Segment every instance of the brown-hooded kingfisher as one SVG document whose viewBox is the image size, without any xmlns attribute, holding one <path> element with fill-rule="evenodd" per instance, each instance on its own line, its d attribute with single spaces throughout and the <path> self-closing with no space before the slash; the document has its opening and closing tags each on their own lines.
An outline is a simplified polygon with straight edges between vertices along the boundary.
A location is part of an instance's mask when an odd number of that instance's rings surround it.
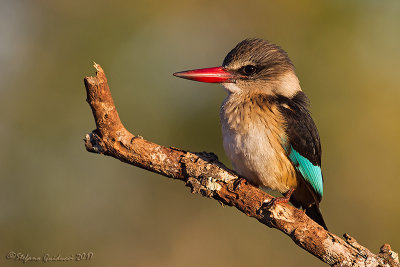
<svg viewBox="0 0 400 267">
<path fill-rule="evenodd" d="M 196 81 L 212 83 L 221 83 L 229 94 L 221 105 L 220 118 L 222 129 L 224 149 L 231 161 L 235 170 L 252 184 L 279 191 L 284 197 L 274 198 L 274 203 L 290 201 L 294 206 L 304 209 L 306 214 L 323 227 L 327 229 L 318 205 L 323 197 L 323 178 L 321 168 L 321 148 L 319 135 L 317 129 L 308 109 L 308 99 L 301 89 L 294 67 L 286 52 L 278 46 L 270 42 L 260 39 L 246 39 L 240 43 L 228 53 L 220 67 L 193 70 L 174 73 L 175 76 Z"/>
</svg>

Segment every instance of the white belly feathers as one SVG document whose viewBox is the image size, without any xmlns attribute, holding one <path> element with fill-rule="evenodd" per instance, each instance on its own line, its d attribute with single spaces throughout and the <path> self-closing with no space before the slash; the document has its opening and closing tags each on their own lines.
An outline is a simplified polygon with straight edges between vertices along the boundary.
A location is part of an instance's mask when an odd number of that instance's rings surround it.
<svg viewBox="0 0 400 267">
<path fill-rule="evenodd" d="M 256 185 L 264 186 L 282 193 L 286 192 L 297 184 L 294 169 L 286 155 L 286 153 L 280 143 L 284 131 L 278 126 L 279 119 L 274 117 L 272 109 L 261 109 L 255 113 L 254 109 L 260 107 L 242 108 L 247 104 L 239 103 L 237 98 L 232 101 L 232 95 L 226 99 L 221 107 L 221 119 L 223 140 L 223 144 L 226 154 L 232 162 L 234 169 L 242 176 Z M 252 114 L 247 114 L 246 110 L 253 110 Z"/>
</svg>

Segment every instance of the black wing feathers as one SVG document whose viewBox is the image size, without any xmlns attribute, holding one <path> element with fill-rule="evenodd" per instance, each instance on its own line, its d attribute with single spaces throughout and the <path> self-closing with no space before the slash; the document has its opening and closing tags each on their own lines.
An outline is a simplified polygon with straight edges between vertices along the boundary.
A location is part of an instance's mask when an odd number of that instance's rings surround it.
<svg viewBox="0 0 400 267">
<path fill-rule="evenodd" d="M 306 158 L 313 164 L 317 166 L 321 166 L 321 148 L 319 135 L 314 122 L 307 108 L 308 106 L 308 100 L 306 96 L 303 92 L 299 92 L 291 99 L 279 95 L 276 99 L 279 105 L 280 110 L 284 117 L 286 122 L 286 132 L 288 136 L 290 145 L 299 153 Z"/>
</svg>

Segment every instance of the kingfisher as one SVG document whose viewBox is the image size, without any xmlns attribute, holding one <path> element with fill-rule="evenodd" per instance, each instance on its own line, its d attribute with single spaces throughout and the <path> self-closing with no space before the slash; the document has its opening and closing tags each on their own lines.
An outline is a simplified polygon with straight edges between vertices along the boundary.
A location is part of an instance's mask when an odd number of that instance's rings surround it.
<svg viewBox="0 0 400 267">
<path fill-rule="evenodd" d="M 319 135 L 315 124 L 310 114 L 308 98 L 302 90 L 293 64 L 288 55 L 281 47 L 263 39 L 254 38 L 241 41 L 227 55 L 223 61 L 222 66 L 209 68 L 191 70 L 174 73 L 174 76 L 195 81 L 211 83 L 221 83 L 228 93 L 220 108 L 220 120 L 222 128 L 223 143 L 224 149 L 233 166 L 234 170 L 253 185 L 278 191 L 284 196 L 273 199 L 272 204 L 289 202 L 298 208 L 302 208 L 309 217 L 327 230 L 327 228 L 319 208 L 323 193 L 323 177 L 321 169 L 321 148 Z"/>
</svg>

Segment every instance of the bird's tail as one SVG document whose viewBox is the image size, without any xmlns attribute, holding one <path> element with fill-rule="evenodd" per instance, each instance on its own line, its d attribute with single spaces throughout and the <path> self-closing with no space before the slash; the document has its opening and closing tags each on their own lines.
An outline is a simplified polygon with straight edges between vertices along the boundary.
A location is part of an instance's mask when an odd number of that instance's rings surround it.
<svg viewBox="0 0 400 267">
<path fill-rule="evenodd" d="M 326 230 L 328 230 L 323 218 L 323 217 L 317 204 L 314 204 L 309 207 L 310 208 L 305 209 L 305 213 L 312 219 L 320 225 Z"/>
</svg>

